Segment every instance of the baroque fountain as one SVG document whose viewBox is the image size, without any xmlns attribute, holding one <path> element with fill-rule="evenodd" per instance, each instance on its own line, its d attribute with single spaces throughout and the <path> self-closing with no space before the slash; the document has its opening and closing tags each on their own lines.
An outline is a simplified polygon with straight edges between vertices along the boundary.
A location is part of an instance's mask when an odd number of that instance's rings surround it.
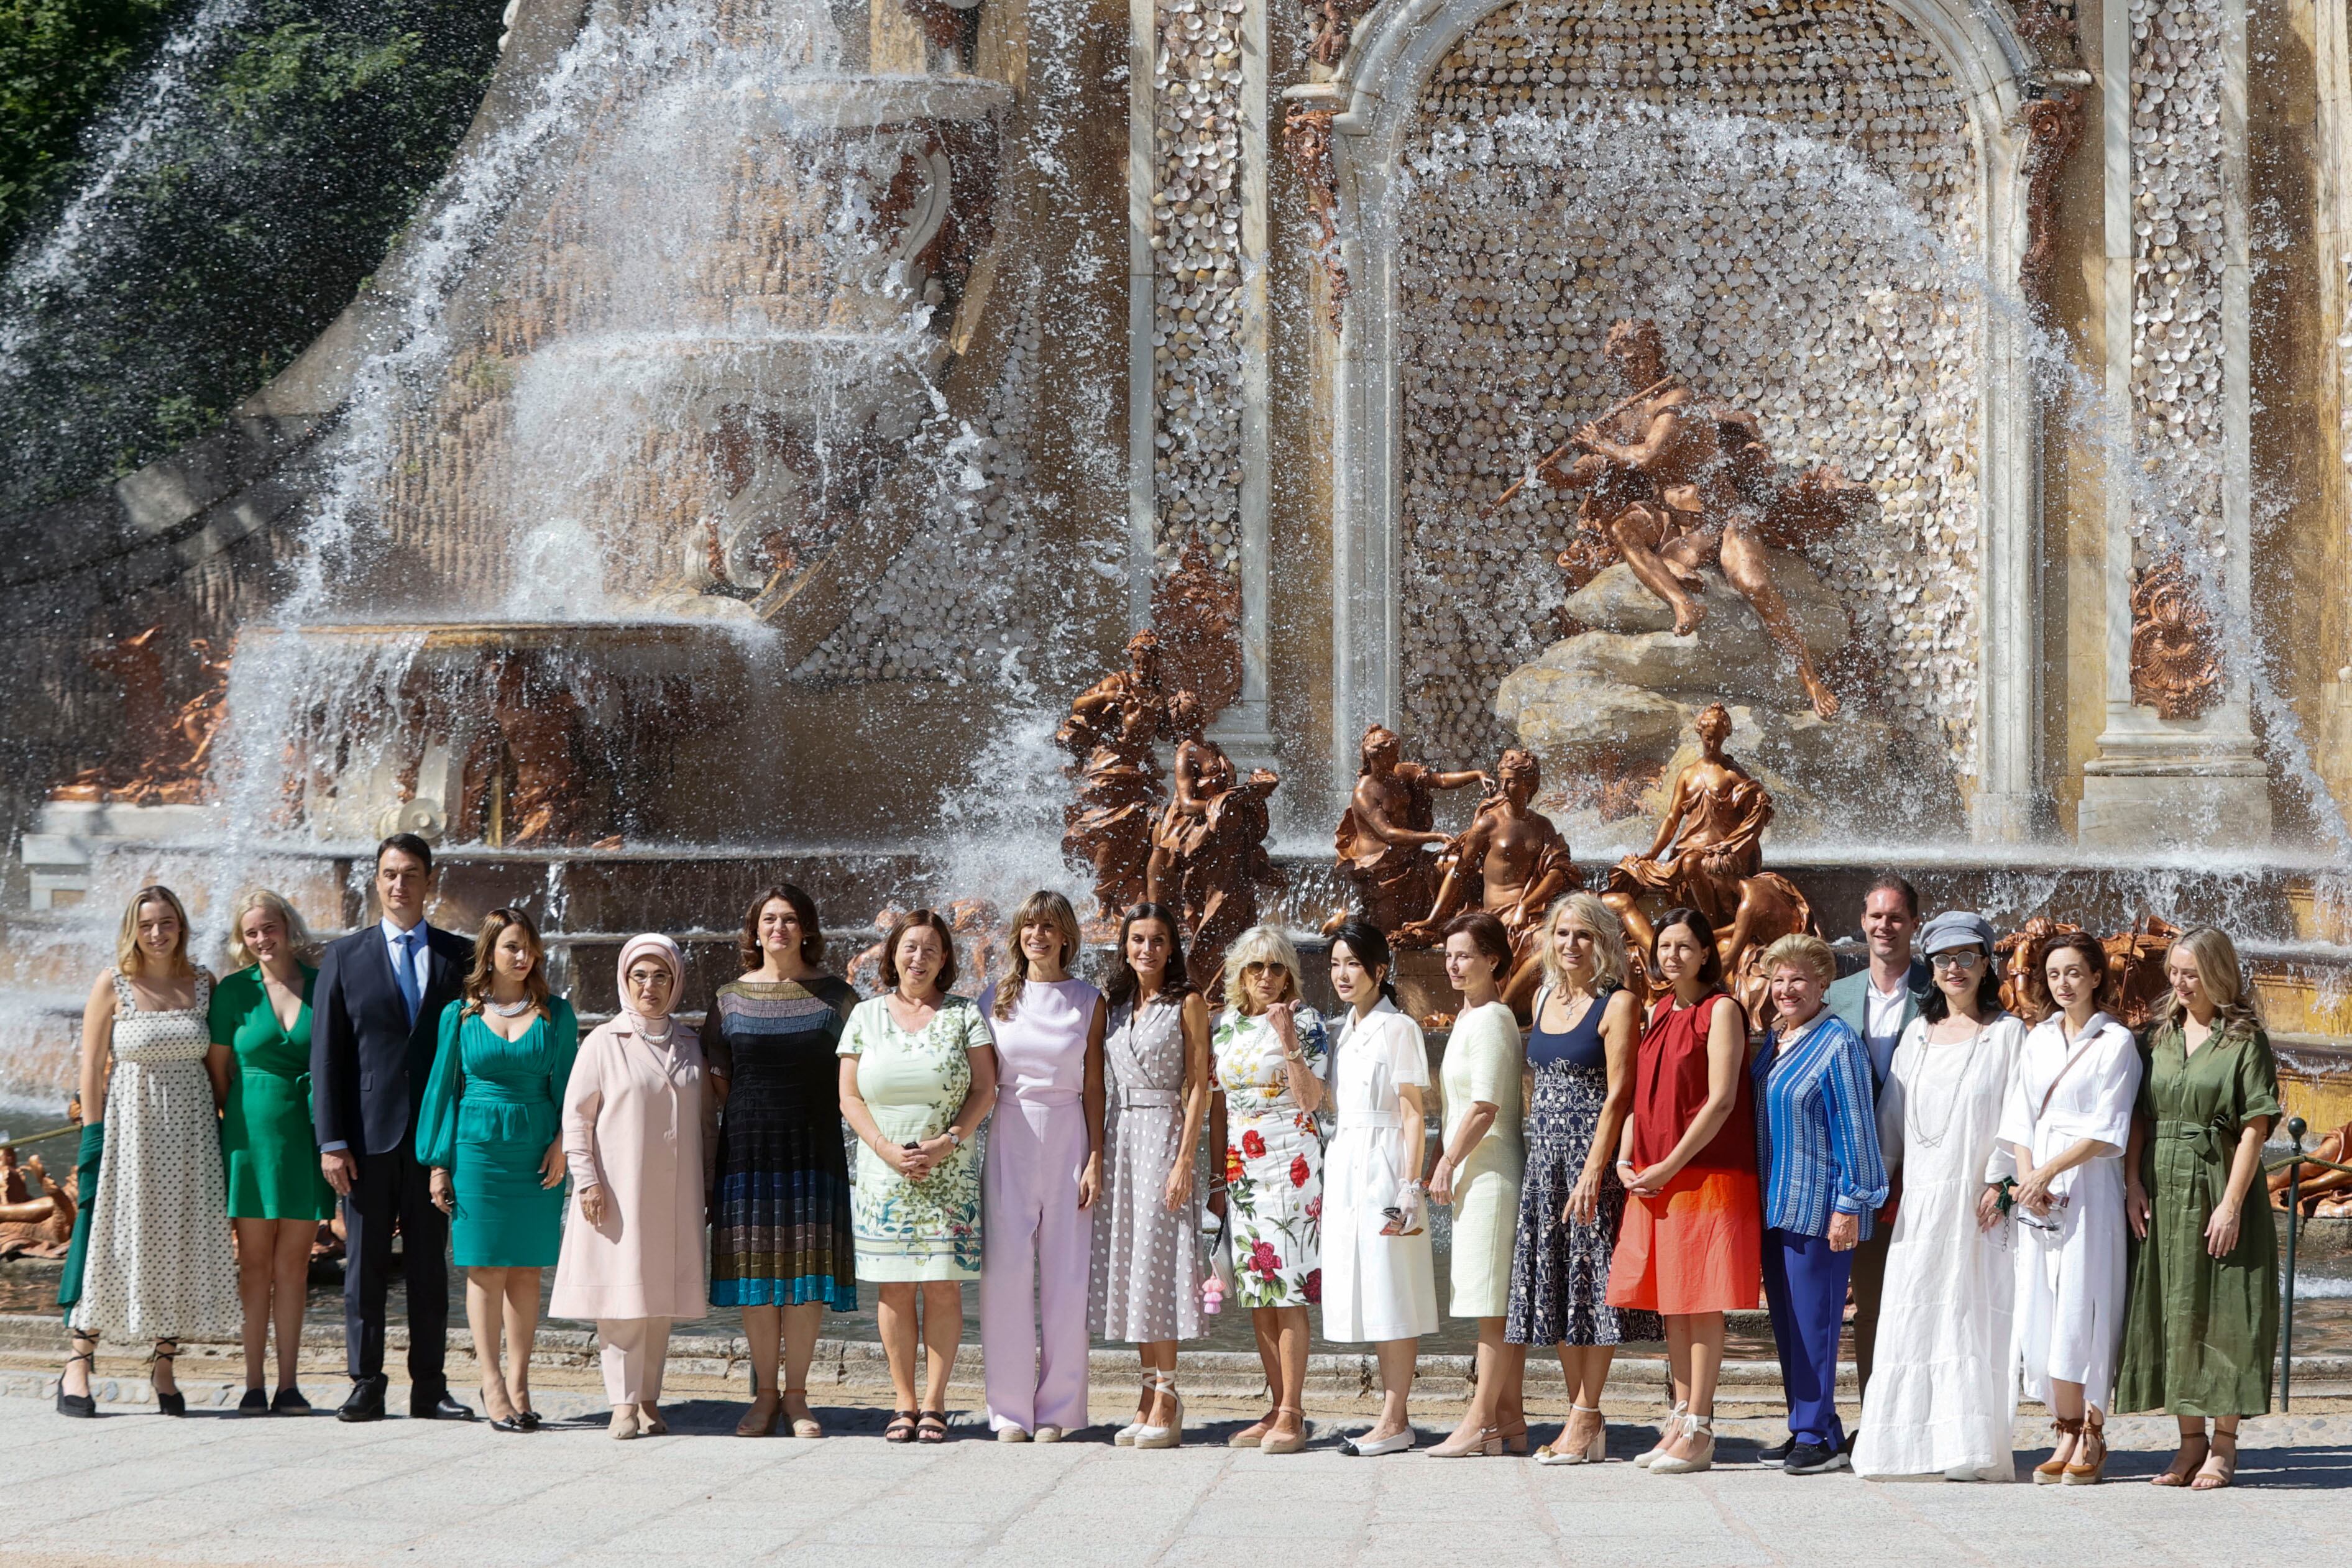
<svg viewBox="0 0 2352 1568">
<path fill-rule="evenodd" d="M 7 520 L 17 671 L 0 1094 L 57 1101 L 80 994 L 128 887 L 161 874 L 215 907 L 248 880 L 278 883 L 330 927 L 360 917 L 353 857 L 394 827 L 446 846 L 445 920 L 520 897 L 540 909 L 589 1013 L 623 929 L 682 930 L 707 981 L 749 890 L 789 873 L 847 937 L 884 905 L 1087 883 L 1064 852 L 1058 721 L 1146 624 L 1235 779 L 1275 773 L 1267 911 L 1311 932 L 1357 885 L 1326 848 L 1376 722 L 1435 768 L 1508 773 L 1580 881 L 1644 848 L 1717 703 L 1728 753 L 1774 803 L 1761 853 L 1795 908 L 1838 934 L 1882 862 L 1909 869 L 1930 900 L 2123 932 L 2149 918 L 2230 924 L 2315 1096 L 2351 1021 L 2352 628 L 2346 410 L 2352 57 L 2340 9 L 2211 0 L 517 0 L 499 70 L 451 170 L 342 318 L 220 431 L 74 505 Z M 1627 493 L 1586 460 L 1639 445 L 1663 398 L 1709 444 L 1702 463 Z M 1152 728 L 1137 768 L 1154 789 L 1176 735 Z M 1461 829 L 1477 789 L 1432 807 Z"/>
</svg>

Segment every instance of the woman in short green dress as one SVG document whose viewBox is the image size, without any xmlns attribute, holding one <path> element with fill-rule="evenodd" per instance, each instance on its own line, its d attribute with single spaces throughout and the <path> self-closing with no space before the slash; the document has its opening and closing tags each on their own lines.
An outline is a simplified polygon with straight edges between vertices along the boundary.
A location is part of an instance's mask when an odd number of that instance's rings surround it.
<svg viewBox="0 0 2352 1568">
<path fill-rule="evenodd" d="M 258 889 L 244 894 L 232 915 L 229 952 L 234 970 L 213 990 L 208 1015 L 211 1042 L 229 1051 L 233 1063 L 221 1127 L 228 1211 L 236 1233 L 246 1383 L 238 1415 L 304 1414 L 310 1408 L 296 1385 L 310 1261 L 320 1221 L 333 1216 L 335 1196 L 322 1176 L 313 1131 L 309 1077 L 311 992 L 317 947 L 299 914 L 278 893 Z M 267 1338 L 273 1322 L 277 1331 L 278 1388 L 274 1400 L 263 1390 Z"/>
<path fill-rule="evenodd" d="M 952 928 L 934 911 L 919 910 L 901 917 L 886 938 L 879 965 L 885 993 L 856 1006 L 839 1040 L 839 1094 L 843 1116 L 859 1143 L 851 1197 L 857 1277 L 877 1286 L 877 1327 L 897 1399 L 885 1439 L 940 1444 L 948 1438 L 945 1396 L 962 1327 L 962 1281 L 980 1278 L 982 1258 L 981 1169 L 974 1140 L 995 1099 L 995 1057 L 989 1027 L 972 1002 L 947 991 L 956 975 Z M 914 1385 L 918 1326 L 928 1359 L 926 1386 L 919 1399 Z"/>
<path fill-rule="evenodd" d="M 2205 1491 L 2229 1486 L 2235 1476 L 2239 1418 L 2268 1412 L 2280 1324 L 2275 1228 L 2261 1172 L 2262 1147 L 2281 1110 L 2273 1052 L 2246 997 L 2242 967 L 2229 938 L 2210 927 L 2184 932 L 2167 955 L 2170 988 L 2146 1043 L 2146 1063 L 2127 1159 L 2127 1210 L 2136 1239 L 2114 1407 L 2120 1412 L 2163 1408 L 2179 1420 L 2179 1451 L 2155 1484 Z"/>
<path fill-rule="evenodd" d="M 500 1432 L 529 1432 L 540 1424 L 530 1399 L 528 1372 L 539 1307 L 541 1271 L 559 1260 L 564 1203 L 561 1106 L 580 1040 L 571 1004 L 549 994 L 542 945 L 530 918 L 518 909 L 501 908 L 485 917 L 462 998 L 442 1013 L 437 1052 L 420 1112 L 416 1153 L 429 1168 L 434 1202 L 452 1217 L 452 1257 L 467 1272 L 467 1313 L 491 1427 Z M 509 1368 L 500 1371 L 501 1328 Z"/>
</svg>

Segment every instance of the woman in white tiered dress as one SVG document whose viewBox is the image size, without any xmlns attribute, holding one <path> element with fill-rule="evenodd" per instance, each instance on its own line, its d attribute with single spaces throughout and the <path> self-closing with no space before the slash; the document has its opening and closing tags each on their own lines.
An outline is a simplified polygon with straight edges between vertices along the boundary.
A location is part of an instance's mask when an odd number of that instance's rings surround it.
<svg viewBox="0 0 2352 1568">
<path fill-rule="evenodd" d="M 2023 1391 L 2051 1409 L 2057 1435 L 2053 1457 L 2034 1470 L 2036 1484 L 2091 1484 L 2102 1478 L 2106 1454 L 2103 1427 L 2116 1368 L 2127 1287 L 2126 1181 L 2123 1163 L 2143 1066 L 2129 1030 L 2098 1006 L 2113 989 L 2103 952 L 2095 938 L 2074 933 L 2053 939 L 2043 955 L 2044 971 L 2057 1010 L 2032 1030 L 2023 1043 L 1998 1136 L 2017 1166 L 2013 1212 L 2020 1229 L 2016 1335 Z"/>
<path fill-rule="evenodd" d="M 1331 1342 L 1374 1344 L 1381 1366 L 1384 1403 L 1380 1419 L 1370 1431 L 1342 1441 L 1343 1453 L 1377 1456 L 1409 1449 L 1414 1441 L 1407 1410 L 1419 1337 L 1439 1328 L 1433 1255 L 1419 1177 L 1431 1076 L 1421 1027 L 1397 1009 L 1386 980 L 1391 959 L 1383 934 L 1368 921 L 1350 920 L 1332 934 L 1329 966 L 1333 988 L 1348 1007 L 1333 1045 L 1332 1092 L 1338 1128 L 1326 1155 L 1322 1245 L 1324 1337 Z"/>
<path fill-rule="evenodd" d="M 86 1229 L 60 1287 L 74 1347 L 57 1395 L 59 1412 L 86 1417 L 96 1413 L 89 1390 L 89 1367 L 100 1338 L 153 1342 L 157 1408 L 168 1416 L 185 1414 L 171 1365 L 184 1335 L 235 1341 L 243 1327 L 229 1232 L 217 1112 L 226 1092 L 229 1052 L 212 1044 L 209 1009 L 214 977 L 187 957 L 188 926 L 184 906 L 167 888 L 149 885 L 134 896 L 122 922 L 117 967 L 100 977 L 85 1012 L 80 1091 L 86 1122 L 84 1170 L 93 1155 L 100 1159 Z"/>
<path fill-rule="evenodd" d="M 1984 1180 L 1989 1168 L 2006 1173 L 2011 1161 L 1995 1138 L 2026 1032 L 2023 1022 L 2000 1009 L 1992 927 L 1973 912 L 1949 912 L 1928 921 L 1915 949 L 1930 960 L 1936 989 L 1900 1039 L 1877 1104 L 1881 1146 L 1889 1172 L 1899 1178 L 1899 1205 L 1888 1250 L 1872 1381 L 1862 1410 L 1852 1465 L 1864 1477 L 1938 1476 L 1958 1480 L 2013 1479 L 2012 1437 L 2016 1402 L 2012 1339 L 2017 1266 L 2015 1228 L 1994 1206 Z"/>
</svg>

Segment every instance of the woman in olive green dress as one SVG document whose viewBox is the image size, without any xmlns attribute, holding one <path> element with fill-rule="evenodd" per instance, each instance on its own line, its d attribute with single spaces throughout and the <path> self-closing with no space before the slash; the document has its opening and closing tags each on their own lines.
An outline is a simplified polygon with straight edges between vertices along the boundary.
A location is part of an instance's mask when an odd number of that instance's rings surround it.
<svg viewBox="0 0 2352 1568">
<path fill-rule="evenodd" d="M 310 1260 L 319 1223 L 334 1213 L 334 1195 L 321 1173 L 312 1124 L 309 1070 L 315 944 L 299 914 L 277 893 L 256 889 L 241 896 L 232 915 L 229 954 L 235 970 L 214 989 L 208 1013 L 211 1041 L 230 1053 L 233 1064 L 221 1126 L 228 1211 L 236 1235 L 246 1384 L 238 1415 L 303 1414 L 310 1408 L 296 1385 Z M 277 1332 L 278 1391 L 273 1400 L 263 1391 L 267 1339 L 273 1322 Z"/>
<path fill-rule="evenodd" d="M 2273 1050 L 2249 1002 L 2237 954 L 2223 933 L 2203 926 L 2182 934 L 2167 955 L 2169 986 L 2146 1044 L 2146 1064 L 2127 1160 L 2127 1211 L 2136 1239 L 2115 1406 L 2119 1412 L 2163 1408 L 2179 1420 L 2179 1451 L 2155 1484 L 2210 1491 L 2231 1484 L 2236 1469 L 2239 1420 L 2268 1412 L 2279 1325 L 2275 1228 L 2260 1170 L 2262 1147 L 2281 1110 Z"/>
<path fill-rule="evenodd" d="M 530 1401 L 528 1375 L 539 1310 L 541 1271 L 558 1262 L 564 1205 L 561 1106 L 579 1044 L 578 1022 L 570 1003 L 549 993 L 542 944 L 530 920 L 520 910 L 501 907 L 485 917 L 463 996 L 442 1013 L 437 1053 L 420 1112 L 417 1159 L 429 1167 L 434 1202 L 452 1217 L 452 1260 L 467 1271 L 467 1306 L 490 1426 L 500 1432 L 529 1432 L 540 1425 Z M 509 1369 L 501 1372 L 501 1329 Z"/>
</svg>

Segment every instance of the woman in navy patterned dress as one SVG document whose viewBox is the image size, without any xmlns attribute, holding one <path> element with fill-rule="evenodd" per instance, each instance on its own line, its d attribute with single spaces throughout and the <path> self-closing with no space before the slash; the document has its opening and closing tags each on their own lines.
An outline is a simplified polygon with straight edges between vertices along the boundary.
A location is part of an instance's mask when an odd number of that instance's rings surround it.
<svg viewBox="0 0 2352 1568">
<path fill-rule="evenodd" d="M 719 988 L 709 1009 L 701 1040 L 723 1104 L 716 1162 L 709 1301 L 740 1309 L 752 1366 L 754 1403 L 736 1430 L 742 1436 L 769 1436 L 782 1415 L 799 1437 L 823 1436 L 806 1400 L 806 1375 L 824 1310 L 853 1311 L 856 1301 L 849 1176 L 838 1107 L 836 1044 L 858 994 L 845 983 L 819 970 L 824 946 L 816 905 L 803 890 L 784 883 L 761 893 L 747 911 L 739 946 L 744 975 Z"/>
</svg>

